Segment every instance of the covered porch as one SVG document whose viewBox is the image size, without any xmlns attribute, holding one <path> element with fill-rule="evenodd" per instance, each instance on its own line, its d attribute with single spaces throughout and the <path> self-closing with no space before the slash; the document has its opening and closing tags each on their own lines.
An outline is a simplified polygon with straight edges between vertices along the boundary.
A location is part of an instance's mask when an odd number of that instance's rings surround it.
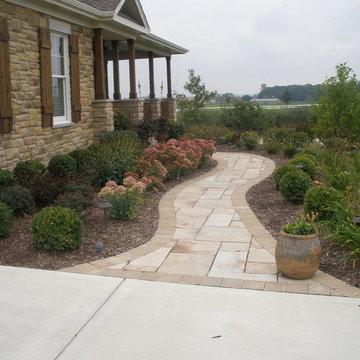
<svg viewBox="0 0 360 360">
<path fill-rule="evenodd" d="M 126 113 L 134 123 L 139 123 L 145 120 L 155 120 L 159 118 L 167 118 L 176 119 L 176 101 L 173 96 L 172 90 L 171 63 L 172 56 L 178 54 L 185 54 L 188 50 L 149 33 L 132 36 L 125 36 L 121 34 L 112 32 L 102 28 L 95 28 L 94 33 L 95 86 L 94 117 L 101 116 L 101 111 L 107 115 L 108 121 L 117 113 Z M 137 89 L 137 82 L 136 61 L 146 59 L 148 64 L 149 93 L 140 98 Z M 164 86 L 165 98 L 159 98 L 155 90 L 155 80 L 156 76 L 154 63 L 156 59 L 161 59 L 166 70 L 166 82 Z M 129 94 L 121 94 L 120 87 L 125 71 L 128 71 Z M 112 62 L 112 69 L 113 75 L 108 74 L 108 62 Z M 109 82 L 113 87 L 113 93 L 109 94 Z"/>
</svg>

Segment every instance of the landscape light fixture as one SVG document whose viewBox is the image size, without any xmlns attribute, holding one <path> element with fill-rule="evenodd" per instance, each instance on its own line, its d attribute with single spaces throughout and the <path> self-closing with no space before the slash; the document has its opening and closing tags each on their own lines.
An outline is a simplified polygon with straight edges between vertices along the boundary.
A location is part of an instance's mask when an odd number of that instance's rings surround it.
<svg viewBox="0 0 360 360">
<path fill-rule="evenodd" d="M 105 201 L 101 202 L 98 206 L 98 207 L 103 209 L 104 213 L 104 217 L 105 231 L 107 230 L 107 212 L 110 207 L 111 207 L 111 203 L 107 201 Z"/>
<path fill-rule="evenodd" d="M 297 168 L 301 170 L 302 168 L 303 170 L 303 165 L 301 163 L 297 163 L 296 166 Z"/>
<path fill-rule="evenodd" d="M 104 247 L 103 242 L 99 241 L 97 241 L 95 245 L 96 251 L 98 258 L 101 258 L 102 257 L 102 253 L 103 247 Z"/>
</svg>

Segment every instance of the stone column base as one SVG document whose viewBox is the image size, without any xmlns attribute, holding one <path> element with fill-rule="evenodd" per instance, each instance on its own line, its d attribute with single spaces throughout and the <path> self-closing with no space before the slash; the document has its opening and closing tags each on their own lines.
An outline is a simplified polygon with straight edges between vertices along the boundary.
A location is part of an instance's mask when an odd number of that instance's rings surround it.
<svg viewBox="0 0 360 360">
<path fill-rule="evenodd" d="M 168 119 L 172 119 L 176 121 L 177 116 L 176 115 L 176 99 L 173 98 L 169 99 L 170 98 L 161 100 L 161 117 L 164 118 Z"/>
<path fill-rule="evenodd" d="M 113 102 L 108 100 L 95 100 L 92 104 L 93 121 L 94 133 L 95 138 L 97 138 L 103 133 L 107 131 L 114 131 L 114 117 Z"/>
<path fill-rule="evenodd" d="M 133 123 L 137 124 L 141 123 L 144 119 L 144 101 L 135 99 L 130 99 L 128 100 L 117 100 L 113 102 L 113 105 L 114 113 L 123 113 L 129 116 Z"/>
<path fill-rule="evenodd" d="M 155 99 L 149 99 L 151 100 L 146 100 L 144 103 L 144 120 L 156 120 L 160 118 L 161 116 L 161 100 Z"/>
</svg>

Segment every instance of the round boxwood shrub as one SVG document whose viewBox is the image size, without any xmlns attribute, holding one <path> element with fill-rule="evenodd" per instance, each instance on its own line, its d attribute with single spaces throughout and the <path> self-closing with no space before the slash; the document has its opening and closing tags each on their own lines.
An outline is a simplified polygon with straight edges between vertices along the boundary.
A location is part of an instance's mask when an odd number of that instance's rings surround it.
<svg viewBox="0 0 360 360">
<path fill-rule="evenodd" d="M 13 211 L 16 216 L 19 216 L 30 213 L 34 210 L 35 206 L 34 199 L 30 191 L 26 188 L 20 185 L 15 185 L 8 188 L 3 191 L 0 195 L 0 200 L 8 205 Z"/>
<path fill-rule="evenodd" d="M 286 200 L 295 203 L 302 203 L 304 199 L 307 190 L 312 187 L 312 182 L 310 177 L 305 173 L 301 171 L 291 171 L 281 177 L 279 189 L 282 195 Z"/>
<path fill-rule="evenodd" d="M 299 165 L 303 166 L 301 168 L 302 172 L 303 171 L 308 175 L 309 175 L 311 179 L 314 179 L 316 174 L 316 166 L 314 162 L 309 158 L 306 156 L 297 156 L 292 160 L 288 163 L 296 166 Z"/>
<path fill-rule="evenodd" d="M 296 153 L 296 148 L 294 146 L 288 145 L 283 148 L 283 154 L 287 157 L 292 158 Z"/>
<path fill-rule="evenodd" d="M 304 202 L 304 210 L 306 214 L 318 214 L 316 221 L 317 220 L 322 221 L 327 220 L 331 220 L 334 215 L 335 204 L 345 202 L 345 198 L 343 194 L 339 191 L 331 187 L 325 186 L 319 186 L 317 187 L 313 187 L 308 190 L 305 195 Z"/>
<path fill-rule="evenodd" d="M 16 166 L 14 170 L 14 174 L 18 183 L 23 186 L 27 187 L 35 181 L 33 180 L 37 178 L 40 176 L 45 173 L 46 169 L 44 165 L 37 160 L 29 160 L 27 161 L 19 162 Z"/>
<path fill-rule="evenodd" d="M 76 160 L 76 167 L 77 171 L 81 172 L 85 172 L 89 167 L 91 167 L 94 162 L 94 153 L 88 148 L 84 148 L 86 149 L 77 149 L 69 153 L 68 155 L 72 157 Z"/>
<path fill-rule="evenodd" d="M 15 182 L 15 178 L 13 174 L 13 173 L 8 170 L 4 170 L 0 169 L 0 192 L 6 188 L 10 186 Z"/>
<path fill-rule="evenodd" d="M 56 155 L 52 157 L 48 165 L 48 169 L 51 174 L 59 176 L 63 176 L 67 177 L 75 173 L 77 165 L 76 161 L 72 156 L 68 155 L 63 155 L 59 154 L 61 155 Z"/>
<path fill-rule="evenodd" d="M 279 189 L 279 185 L 282 177 L 289 172 L 294 171 L 302 171 L 295 166 L 296 165 L 291 164 L 287 164 L 285 165 L 284 165 L 275 170 L 274 175 L 275 188 L 278 190 Z"/>
<path fill-rule="evenodd" d="M 5 203 L 1 202 L 0 203 L 0 237 L 7 236 L 11 231 L 15 223 L 15 218 L 12 211 Z"/>
<path fill-rule="evenodd" d="M 41 210 L 34 218 L 30 226 L 30 231 L 32 238 L 34 248 L 47 251 L 73 249 L 78 247 L 82 244 L 83 224 L 78 214 L 72 209 L 60 207 L 48 207 Z"/>
</svg>

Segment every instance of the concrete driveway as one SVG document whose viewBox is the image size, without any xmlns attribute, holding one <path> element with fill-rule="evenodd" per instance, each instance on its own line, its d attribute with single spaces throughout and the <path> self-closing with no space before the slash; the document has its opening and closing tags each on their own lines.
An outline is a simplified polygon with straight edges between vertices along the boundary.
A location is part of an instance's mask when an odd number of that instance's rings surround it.
<svg viewBox="0 0 360 360">
<path fill-rule="evenodd" d="M 130 360 L 238 359 L 311 359 L 342 360 L 359 358 L 360 349 L 360 299 L 330 296 L 318 296 L 189 285 L 66 273 L 7 267 L 0 267 L 0 360 L 50 359 L 69 360 L 115 359 Z"/>
</svg>

